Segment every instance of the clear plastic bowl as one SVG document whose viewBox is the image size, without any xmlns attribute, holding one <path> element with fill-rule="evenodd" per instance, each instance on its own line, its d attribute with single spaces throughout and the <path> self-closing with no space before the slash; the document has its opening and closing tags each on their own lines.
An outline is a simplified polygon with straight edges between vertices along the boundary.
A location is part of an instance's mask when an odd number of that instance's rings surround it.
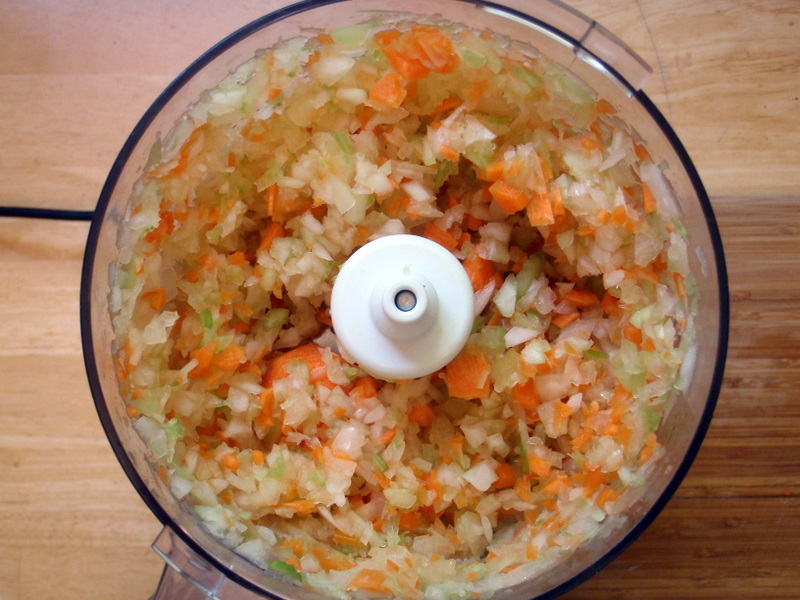
<svg viewBox="0 0 800 600">
<path fill-rule="evenodd" d="M 400 7 L 409 17 L 435 14 L 476 29 L 486 28 L 537 48 L 543 55 L 573 72 L 618 109 L 620 115 L 646 142 L 655 162 L 664 161 L 666 175 L 674 189 L 689 236 L 691 268 L 698 276 L 697 349 L 692 380 L 686 392 L 677 396 L 657 435 L 667 453 L 642 496 L 621 515 L 607 518 L 600 533 L 557 567 L 537 578 L 497 592 L 494 598 L 513 600 L 556 597 L 600 571 L 645 530 L 672 496 L 692 463 L 711 420 L 723 375 L 728 329 L 728 292 L 722 245 L 709 200 L 690 157 L 667 122 L 641 88 L 651 71 L 629 48 L 595 22 L 555 0 L 507 0 L 503 3 L 463 0 L 406 0 Z M 174 495 L 158 475 L 145 446 L 133 428 L 118 387 L 111 347 L 114 338 L 109 315 L 109 266 L 116 260 L 118 232 L 125 227 L 124 217 L 134 181 L 140 176 L 153 144 L 205 90 L 213 87 L 226 75 L 260 50 L 312 28 L 333 28 L 363 21 L 377 11 L 399 12 L 394 0 L 334 0 L 294 4 L 280 9 L 240 29 L 205 53 L 165 90 L 140 120 L 119 154 L 102 191 L 88 238 L 81 288 L 81 324 L 86 367 L 98 414 L 112 447 L 132 484 L 165 528 L 153 546 L 167 563 L 155 597 L 240 598 L 274 597 L 310 600 L 324 597 L 320 593 L 296 585 L 276 573 L 257 567 L 218 542 Z"/>
</svg>

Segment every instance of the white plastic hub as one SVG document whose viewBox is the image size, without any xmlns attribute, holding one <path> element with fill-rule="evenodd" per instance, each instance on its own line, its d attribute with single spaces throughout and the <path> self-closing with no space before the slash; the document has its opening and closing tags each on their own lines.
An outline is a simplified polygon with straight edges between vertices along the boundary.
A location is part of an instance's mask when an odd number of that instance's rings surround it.
<svg viewBox="0 0 800 600">
<path fill-rule="evenodd" d="M 423 237 L 403 234 L 379 238 L 358 249 L 343 265 L 334 283 L 331 302 L 331 317 L 341 352 L 372 375 L 391 380 L 421 377 L 442 368 L 460 352 L 470 333 L 474 316 L 474 296 L 470 281 L 460 262 L 442 246 Z"/>
</svg>

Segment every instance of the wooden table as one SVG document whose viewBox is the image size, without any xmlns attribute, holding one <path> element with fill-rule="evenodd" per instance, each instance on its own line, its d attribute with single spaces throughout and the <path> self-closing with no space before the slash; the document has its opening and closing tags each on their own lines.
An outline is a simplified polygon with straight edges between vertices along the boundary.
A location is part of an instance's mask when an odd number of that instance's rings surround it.
<svg viewBox="0 0 800 600">
<path fill-rule="evenodd" d="M 683 139 L 708 188 L 724 239 L 730 276 L 732 329 L 725 383 L 706 442 L 678 493 L 648 531 L 606 570 L 569 594 L 567 598 L 800 598 L 800 206 L 800 4 L 795 0 L 581 0 L 572 4 L 620 35 L 657 70 L 646 89 Z M 163 563 L 148 547 L 160 528 L 123 474 L 99 425 L 86 382 L 80 349 L 78 287 L 87 223 L 0 218 L 0 600 L 144 599 L 153 591 Z M 0 204 L 91 210 L 118 150 L 136 121 L 172 77 L 216 40 L 278 4 L 275 0 L 220 2 L 209 0 L 44 0 L 0 3 Z"/>
</svg>

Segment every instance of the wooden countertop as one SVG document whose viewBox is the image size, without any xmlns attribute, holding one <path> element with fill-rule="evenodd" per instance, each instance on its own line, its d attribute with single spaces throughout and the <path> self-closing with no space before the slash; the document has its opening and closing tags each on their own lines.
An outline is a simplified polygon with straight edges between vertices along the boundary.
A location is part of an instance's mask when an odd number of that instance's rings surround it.
<svg viewBox="0 0 800 600">
<path fill-rule="evenodd" d="M 678 493 L 646 533 L 604 571 L 566 596 L 571 599 L 800 598 L 800 335 L 800 38 L 800 4 L 795 0 L 580 0 L 572 4 L 614 31 L 657 70 L 645 89 L 666 115 L 691 154 L 709 191 L 724 239 L 730 277 L 732 328 L 724 388 L 703 448 Z M 163 563 L 149 548 L 160 527 L 124 476 L 100 427 L 85 378 L 80 346 L 78 288 L 87 223 L 0 219 L 0 600 L 144 599 L 153 592 Z M 43 0 L 0 3 L 0 204 L 92 210 L 105 177 L 126 136 L 154 98 L 185 65 L 226 34 L 277 5 L 275 0 L 223 2 L 208 0 Z"/>
</svg>

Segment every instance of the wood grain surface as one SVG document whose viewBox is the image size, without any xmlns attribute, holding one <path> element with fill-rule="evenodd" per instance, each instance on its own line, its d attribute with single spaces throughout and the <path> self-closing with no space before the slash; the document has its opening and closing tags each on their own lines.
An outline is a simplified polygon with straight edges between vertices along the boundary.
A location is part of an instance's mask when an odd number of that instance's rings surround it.
<svg viewBox="0 0 800 600">
<path fill-rule="evenodd" d="M 618 34 L 656 70 L 645 89 L 670 121 L 690 153 L 708 189 L 724 240 L 730 279 L 732 328 L 724 386 L 708 436 L 689 474 L 671 502 L 644 535 L 605 570 L 565 596 L 570 599 L 800 599 L 800 157 L 800 3 L 793 0 L 577 0 L 571 4 Z M 149 547 L 160 528 L 123 474 L 100 427 L 85 378 L 80 345 L 78 290 L 87 223 L 0 219 L 0 600 L 146 599 L 153 591 L 163 564 Z M 116 155 L 137 120 L 168 82 L 208 47 L 243 24 L 279 5 L 277 1 L 124 0 L 1 0 L 0 5 L 0 204 L 91 210 Z"/>
</svg>

